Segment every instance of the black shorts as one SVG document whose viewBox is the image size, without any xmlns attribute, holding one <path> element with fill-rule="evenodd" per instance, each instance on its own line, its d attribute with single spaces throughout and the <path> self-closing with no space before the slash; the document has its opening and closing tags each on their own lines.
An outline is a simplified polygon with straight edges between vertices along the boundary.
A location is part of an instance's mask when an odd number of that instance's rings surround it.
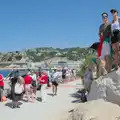
<svg viewBox="0 0 120 120">
<path fill-rule="evenodd" d="M 22 99 L 22 94 L 16 94 L 15 92 L 15 101 L 18 101 Z"/>
<path fill-rule="evenodd" d="M 120 38 L 119 36 L 120 32 L 119 30 L 114 30 L 113 32 L 113 36 L 111 38 L 111 43 L 113 44 L 119 42 Z"/>
<path fill-rule="evenodd" d="M 53 81 L 52 84 L 56 86 L 58 86 L 58 83 L 55 81 Z"/>
<path fill-rule="evenodd" d="M 36 81 L 32 81 L 32 87 L 36 87 Z"/>
<path fill-rule="evenodd" d="M 66 75 L 62 75 L 62 79 L 65 79 L 66 77 Z"/>
<path fill-rule="evenodd" d="M 114 36 L 112 36 L 111 39 L 111 43 L 113 44 L 118 42 L 119 40 L 119 38 Z"/>
<path fill-rule="evenodd" d="M 4 90 L 4 86 L 0 86 L 0 89 Z"/>
</svg>

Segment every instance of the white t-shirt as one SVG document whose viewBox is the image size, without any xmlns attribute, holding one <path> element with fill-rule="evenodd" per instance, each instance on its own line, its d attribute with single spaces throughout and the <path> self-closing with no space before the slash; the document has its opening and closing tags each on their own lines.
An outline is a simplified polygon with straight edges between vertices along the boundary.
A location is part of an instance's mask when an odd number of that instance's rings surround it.
<svg viewBox="0 0 120 120">
<path fill-rule="evenodd" d="M 36 81 L 37 79 L 37 78 L 36 74 L 32 74 L 34 75 L 31 75 L 33 81 Z"/>
<path fill-rule="evenodd" d="M 112 31 L 115 30 L 120 30 L 119 17 L 118 20 L 117 20 L 113 23 L 112 24 Z"/>
<path fill-rule="evenodd" d="M 55 72 L 53 75 L 53 80 L 51 81 L 54 81 L 60 77 L 60 73 L 59 72 Z"/>
</svg>

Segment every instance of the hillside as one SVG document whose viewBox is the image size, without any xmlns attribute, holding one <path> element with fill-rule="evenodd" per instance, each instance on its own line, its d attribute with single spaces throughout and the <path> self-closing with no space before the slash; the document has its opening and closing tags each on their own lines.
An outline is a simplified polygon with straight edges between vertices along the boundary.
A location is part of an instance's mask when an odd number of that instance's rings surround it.
<svg viewBox="0 0 120 120">
<path fill-rule="evenodd" d="M 12 61 L 12 62 L 16 61 L 20 61 L 21 59 L 25 59 L 27 61 L 39 62 L 42 61 L 55 57 L 67 57 L 68 60 L 73 60 L 75 61 L 83 59 L 87 56 L 93 54 L 93 53 L 90 49 L 86 48 L 78 48 L 80 47 L 72 48 L 67 48 L 63 49 L 57 48 L 48 47 L 50 48 L 44 47 L 42 48 L 36 48 L 28 49 L 21 51 L 17 51 L 4 53 L 0 53 L 0 62 L 8 62 Z"/>
</svg>

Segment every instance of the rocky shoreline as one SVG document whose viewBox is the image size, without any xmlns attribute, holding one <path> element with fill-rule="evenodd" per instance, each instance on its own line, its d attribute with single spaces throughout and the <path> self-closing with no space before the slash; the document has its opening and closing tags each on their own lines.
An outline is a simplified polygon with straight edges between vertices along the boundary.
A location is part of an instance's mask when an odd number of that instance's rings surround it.
<svg viewBox="0 0 120 120">
<path fill-rule="evenodd" d="M 84 103 L 80 103 L 77 108 L 73 111 L 68 119 L 69 120 L 120 120 L 120 86 L 120 69 L 117 71 L 115 71 L 108 74 L 104 76 L 102 76 L 96 80 L 95 79 L 92 83 L 90 92 L 88 96 L 88 102 Z"/>
</svg>

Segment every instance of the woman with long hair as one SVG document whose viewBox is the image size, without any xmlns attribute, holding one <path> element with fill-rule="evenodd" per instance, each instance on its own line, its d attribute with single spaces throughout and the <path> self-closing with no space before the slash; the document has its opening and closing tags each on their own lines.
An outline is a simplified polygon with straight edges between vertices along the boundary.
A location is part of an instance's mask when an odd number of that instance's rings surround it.
<svg viewBox="0 0 120 120">
<path fill-rule="evenodd" d="M 113 20 L 111 25 L 112 31 L 111 40 L 112 48 L 114 52 L 114 62 L 116 70 L 119 68 L 119 41 L 120 27 L 120 18 L 118 16 L 118 11 L 115 9 L 113 9 L 110 11 L 113 17 Z"/>
</svg>

